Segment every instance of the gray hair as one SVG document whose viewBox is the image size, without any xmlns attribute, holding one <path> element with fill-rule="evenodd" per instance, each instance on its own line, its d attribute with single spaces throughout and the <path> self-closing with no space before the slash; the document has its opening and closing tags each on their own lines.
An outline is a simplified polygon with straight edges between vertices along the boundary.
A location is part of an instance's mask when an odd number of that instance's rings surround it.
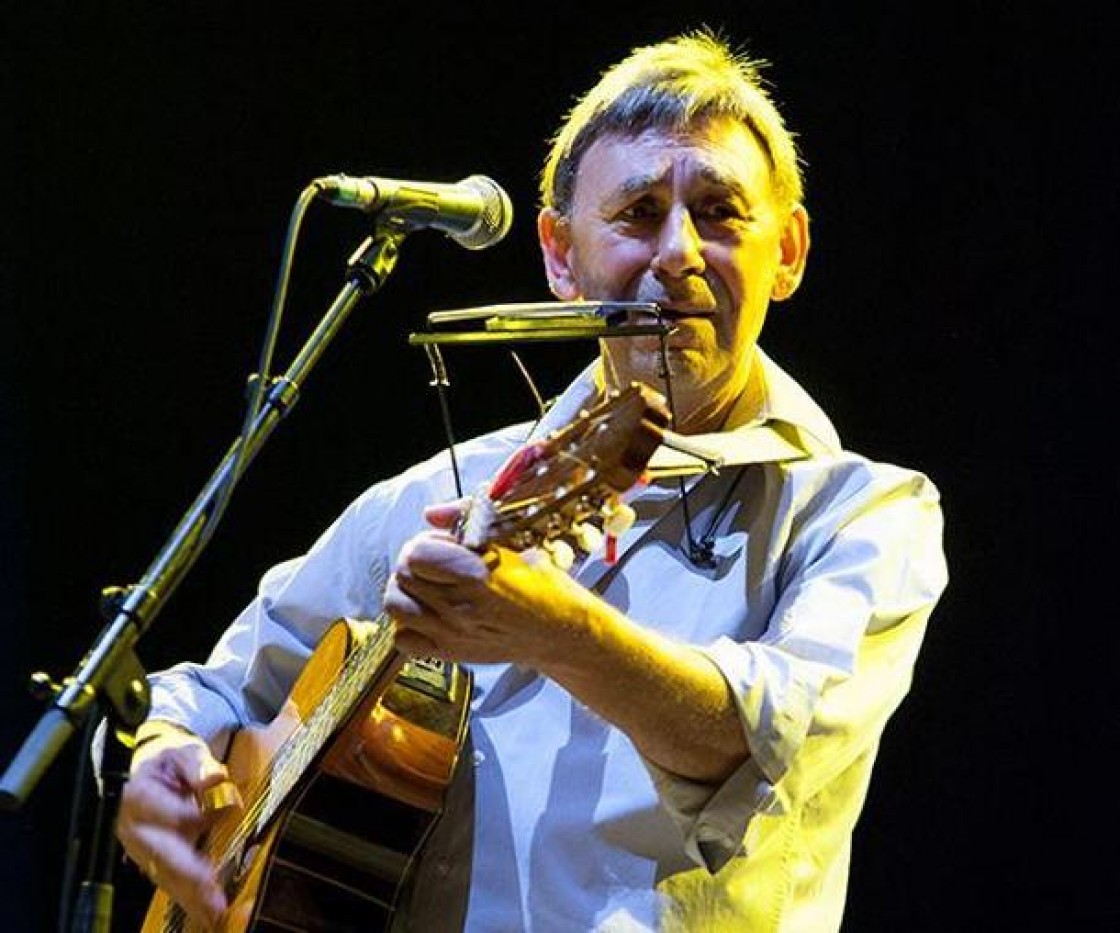
<svg viewBox="0 0 1120 933">
<path fill-rule="evenodd" d="M 581 159 L 593 143 L 604 135 L 633 136 L 653 127 L 674 132 L 686 130 L 713 118 L 729 117 L 746 125 L 760 142 L 770 161 L 775 192 L 783 205 L 790 208 L 804 198 L 801 159 L 795 142 L 775 104 L 759 71 L 769 63 L 732 49 L 725 40 L 705 27 L 649 46 L 635 48 L 627 57 L 605 71 L 596 85 L 578 100 L 551 141 L 551 147 L 540 177 L 541 205 L 569 213 Z"/>
</svg>

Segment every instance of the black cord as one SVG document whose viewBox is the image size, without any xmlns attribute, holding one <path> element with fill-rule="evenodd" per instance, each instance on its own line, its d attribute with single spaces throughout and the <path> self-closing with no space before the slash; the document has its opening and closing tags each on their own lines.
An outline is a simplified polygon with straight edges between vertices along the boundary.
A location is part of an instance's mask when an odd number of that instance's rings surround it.
<svg viewBox="0 0 1120 933">
<path fill-rule="evenodd" d="M 708 569 L 714 568 L 716 564 L 714 552 L 714 534 L 717 523 L 721 519 L 729 504 L 731 497 L 741 481 L 746 469 L 742 467 L 729 487 L 703 534 L 698 541 L 693 532 L 693 523 L 689 501 L 690 492 L 686 489 L 684 475 L 677 477 L 686 541 L 686 557 L 697 567 Z M 678 424 L 677 414 L 672 385 L 671 369 L 668 361 L 666 335 L 662 333 L 659 337 L 661 364 L 661 375 L 666 387 L 666 394 L 674 426 Z"/>
<path fill-rule="evenodd" d="M 311 201 L 318 196 L 318 189 L 309 185 L 301 193 L 291 213 L 269 319 L 258 360 L 257 372 L 250 375 L 247 387 L 247 402 L 237 443 L 227 476 L 219 489 L 198 533 L 185 556 L 182 570 L 183 574 L 195 563 L 213 536 L 232 498 L 232 493 L 251 459 L 248 444 L 251 426 L 259 413 L 267 393 L 272 386 L 271 366 L 286 300 L 291 267 L 302 222 Z"/>
<path fill-rule="evenodd" d="M 678 476 L 678 487 L 686 536 L 687 552 L 686 556 L 695 566 L 710 567 L 715 565 L 710 541 L 706 548 L 695 540 L 692 530 L 692 519 L 688 493 L 686 489 L 683 476 Z M 661 368 L 661 375 L 666 387 L 666 395 L 674 428 L 679 425 L 672 383 L 671 371 L 667 351 L 666 333 L 659 334 L 659 344 Z"/>
<path fill-rule="evenodd" d="M 436 388 L 456 490 L 456 497 L 462 498 L 464 493 L 455 450 L 455 442 L 447 392 L 450 384 L 443 358 L 436 344 L 425 344 L 424 346 L 432 371 L 433 377 L 429 384 Z"/>
<path fill-rule="evenodd" d="M 716 527 L 726 512 L 733 496 L 747 470 L 747 466 L 743 465 L 738 471 L 735 477 L 728 487 L 706 528 L 698 541 L 694 541 L 689 528 L 688 535 L 688 544 L 690 551 L 690 560 L 699 567 L 710 569 L 716 566 L 714 551 L 714 544 Z M 682 504 L 687 503 L 688 493 L 683 493 Z"/>
<path fill-rule="evenodd" d="M 86 780 L 90 767 L 90 749 L 97 720 L 97 716 L 87 716 L 82 739 L 80 743 L 71 796 L 69 824 L 67 832 L 64 870 L 59 908 L 59 933 L 70 933 L 70 915 L 74 905 L 76 890 L 77 864 L 81 854 L 82 825 L 84 821 L 82 801 L 85 797 Z"/>
</svg>

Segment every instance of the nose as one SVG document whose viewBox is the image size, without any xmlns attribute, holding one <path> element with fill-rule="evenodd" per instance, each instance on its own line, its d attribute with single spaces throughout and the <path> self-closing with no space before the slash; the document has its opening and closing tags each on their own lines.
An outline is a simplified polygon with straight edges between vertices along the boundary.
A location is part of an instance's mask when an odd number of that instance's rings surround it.
<svg viewBox="0 0 1120 933">
<path fill-rule="evenodd" d="M 660 278 L 681 278 L 702 273 L 705 267 L 702 248 L 702 240 L 689 210 L 681 205 L 672 209 L 665 217 L 658 234 L 656 250 L 652 263 L 653 272 Z"/>
</svg>

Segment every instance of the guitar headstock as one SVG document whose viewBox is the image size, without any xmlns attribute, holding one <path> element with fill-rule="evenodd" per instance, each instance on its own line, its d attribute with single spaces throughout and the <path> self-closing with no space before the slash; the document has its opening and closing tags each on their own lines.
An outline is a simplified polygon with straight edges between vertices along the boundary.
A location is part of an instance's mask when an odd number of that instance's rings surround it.
<svg viewBox="0 0 1120 933">
<path fill-rule="evenodd" d="M 461 531 L 462 543 L 479 550 L 493 542 L 518 551 L 567 541 L 589 551 L 588 531 L 602 528 L 618 510 L 620 496 L 639 480 L 671 419 L 663 396 L 636 382 L 624 390 L 614 392 L 594 408 L 582 412 L 566 426 L 517 450 L 483 491 L 475 496 Z"/>
</svg>

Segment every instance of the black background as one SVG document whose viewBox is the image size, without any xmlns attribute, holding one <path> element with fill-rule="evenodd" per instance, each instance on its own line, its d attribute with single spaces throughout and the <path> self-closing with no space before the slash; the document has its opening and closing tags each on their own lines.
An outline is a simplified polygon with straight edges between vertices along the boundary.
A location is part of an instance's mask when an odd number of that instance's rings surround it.
<svg viewBox="0 0 1120 933">
<path fill-rule="evenodd" d="M 237 492 L 214 541 L 139 645 L 148 670 L 203 653 L 273 561 L 298 553 L 363 487 L 435 450 L 443 440 L 424 355 L 405 341 L 432 309 L 547 298 L 533 226 L 536 175 L 549 136 L 574 97 L 629 48 L 708 22 L 773 62 L 768 74 L 806 153 L 814 244 L 803 289 L 771 315 L 762 344 L 825 404 L 851 449 L 927 470 L 943 491 L 952 582 L 935 615 L 911 696 L 889 728 L 855 846 L 846 930 L 1100 929 L 1117 920 L 1110 755 L 1116 715 L 1102 666 L 1114 653 L 1110 558 L 1103 529 L 1115 505 L 1108 272 L 1115 200 L 1106 130 L 1116 120 L 1106 19 L 1088 7 L 988 3 L 911 5 L 699 3 L 523 9 L 322 4 L 285 12 L 280 4 L 42 4 L 5 24 L 7 191 L 4 214 L 0 460 L 4 725 L 0 753 L 13 755 L 44 709 L 23 687 L 32 670 L 67 676 L 99 633 L 98 591 L 138 580 L 239 429 L 242 387 L 257 360 L 294 199 L 312 178 L 337 171 L 449 182 L 477 172 L 497 178 L 515 202 L 514 230 L 499 246 L 471 253 L 430 230 L 410 236 L 388 284 L 358 308 Z M 48 930 L 56 926 L 79 741 L 67 745 L 20 812 L 2 815 L 4 929 Z M 314 204 L 303 224 L 278 362 L 285 365 L 342 286 L 346 260 L 367 233 L 362 215 Z M 451 351 L 452 405 L 459 437 L 531 414 L 531 400 L 506 356 L 490 349 Z M 546 394 L 561 388 L 591 346 L 533 347 L 522 354 Z M 149 893 L 130 867 L 120 869 L 114 929 L 131 929 Z M 77 823 L 88 822 L 88 783 Z"/>
</svg>

